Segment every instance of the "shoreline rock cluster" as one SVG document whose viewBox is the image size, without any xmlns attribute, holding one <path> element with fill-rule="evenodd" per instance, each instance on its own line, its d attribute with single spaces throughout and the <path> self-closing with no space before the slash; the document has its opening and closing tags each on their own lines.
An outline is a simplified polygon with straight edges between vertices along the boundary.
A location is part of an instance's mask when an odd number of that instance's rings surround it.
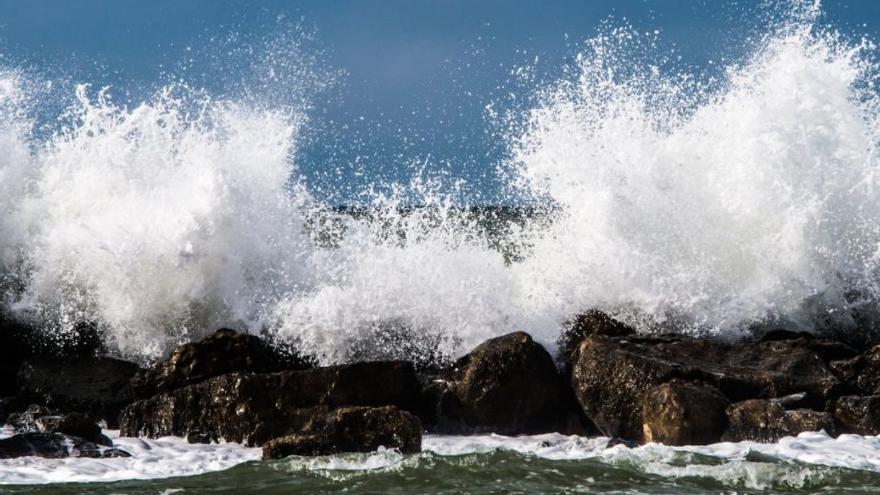
<svg viewBox="0 0 880 495">
<path fill-rule="evenodd" d="M 557 359 L 525 333 L 516 332 L 488 340 L 449 366 L 425 371 L 408 361 L 375 361 L 323 367 L 252 335 L 222 329 L 201 340 L 180 346 L 165 360 L 148 369 L 91 352 L 45 355 L 21 340 L 0 348 L 0 420 L 16 434 L 0 441 L 0 458 L 28 455 L 54 456 L 127 456 L 103 435 L 98 424 L 120 429 L 123 436 L 157 437 L 176 434 L 193 442 L 232 441 L 263 448 L 264 458 L 372 451 L 381 446 L 407 453 L 419 452 L 423 433 L 450 434 L 496 433 L 507 435 L 549 433 L 608 436 L 614 443 L 688 445 L 747 440 L 770 442 L 805 431 L 875 435 L 880 433 L 880 346 L 858 350 L 843 342 L 784 331 L 767 332 L 761 339 L 730 343 L 678 335 L 638 335 L 629 327 L 593 310 L 574 319 L 561 340 Z M 13 340 L 27 334 L 19 326 L 0 339 Z M 13 323 L 4 320 L 0 333 Z"/>
</svg>

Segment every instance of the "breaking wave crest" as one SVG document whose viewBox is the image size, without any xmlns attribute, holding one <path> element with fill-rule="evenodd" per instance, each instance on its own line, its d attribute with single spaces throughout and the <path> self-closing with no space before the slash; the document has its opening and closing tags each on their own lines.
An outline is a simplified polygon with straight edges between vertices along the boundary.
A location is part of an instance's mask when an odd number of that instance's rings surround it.
<svg viewBox="0 0 880 495">
<path fill-rule="evenodd" d="M 215 99 L 181 85 L 168 86 L 137 106 L 115 104 L 109 91 L 79 85 L 58 130 L 42 137 L 27 112 L 35 91 L 28 76 L 13 69 L 0 73 L 0 259 L 5 302 L 11 309 L 61 337 L 83 322 L 97 323 L 110 348 L 123 355 L 151 360 L 178 343 L 224 325 L 264 332 L 298 345 L 327 363 L 367 357 L 455 356 L 491 336 L 522 329 L 552 346 L 565 319 L 588 308 L 604 309 L 647 330 L 659 327 L 732 337 L 767 319 L 804 329 L 855 328 L 877 301 L 880 202 L 876 148 L 880 132 L 873 43 L 851 41 L 817 24 L 817 7 L 797 11 L 767 33 L 750 56 L 710 79 L 650 54 L 656 36 L 610 25 L 588 42 L 561 80 L 535 89 L 533 105 L 509 131 L 509 166 L 517 172 L 507 203 L 534 207 L 489 208 L 457 203 L 455 191 L 469 186 L 427 179 L 393 187 L 360 210 L 334 208 L 313 198 L 296 168 L 298 138 L 308 122 L 303 111 L 226 98 Z"/>
</svg>

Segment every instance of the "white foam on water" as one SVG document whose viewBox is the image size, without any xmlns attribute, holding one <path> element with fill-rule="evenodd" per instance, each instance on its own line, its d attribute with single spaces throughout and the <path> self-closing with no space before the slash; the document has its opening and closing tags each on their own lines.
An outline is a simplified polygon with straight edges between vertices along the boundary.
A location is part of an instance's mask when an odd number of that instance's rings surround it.
<svg viewBox="0 0 880 495">
<path fill-rule="evenodd" d="M 260 460 L 262 451 L 257 448 L 247 448 L 237 444 L 224 443 L 216 444 L 190 444 L 184 438 L 166 437 L 155 439 L 144 439 L 119 437 L 119 431 L 105 430 L 105 434 L 112 439 L 116 447 L 131 454 L 128 458 L 91 459 L 83 458 L 49 459 L 33 457 L 0 460 L 0 484 L 33 484 L 91 482 L 107 482 L 134 479 L 147 479 L 197 475 L 209 472 L 224 470 L 245 462 Z"/>
<path fill-rule="evenodd" d="M 607 447 L 609 438 L 591 438 L 553 434 L 513 437 L 496 435 L 456 436 L 426 435 L 423 440 L 423 454 L 406 456 L 396 451 L 383 449 L 370 453 L 312 457 L 294 457 L 271 465 L 291 472 L 313 472 L 329 478 L 341 480 L 377 472 L 418 467 L 435 456 L 459 458 L 504 451 L 561 462 L 595 461 L 670 478 L 707 478 L 729 485 L 757 489 L 782 486 L 799 487 L 835 476 L 835 468 L 880 472 L 880 438 L 845 434 L 834 439 L 821 431 L 783 438 L 777 443 L 765 444 L 751 442 L 723 443 L 705 446 L 668 447 L 657 443 L 631 448 L 621 445 Z M 234 444 L 189 444 L 183 438 L 169 437 L 154 439 L 119 438 L 117 431 L 108 431 L 117 447 L 133 455 L 129 458 L 91 459 L 80 458 L 48 459 L 29 457 L 0 461 L 0 484 L 33 484 L 83 482 L 107 482 L 128 479 L 148 479 L 195 475 L 227 469 L 239 464 L 260 459 L 262 450 Z M 763 458 L 755 459 L 754 454 L 761 454 Z"/>
</svg>

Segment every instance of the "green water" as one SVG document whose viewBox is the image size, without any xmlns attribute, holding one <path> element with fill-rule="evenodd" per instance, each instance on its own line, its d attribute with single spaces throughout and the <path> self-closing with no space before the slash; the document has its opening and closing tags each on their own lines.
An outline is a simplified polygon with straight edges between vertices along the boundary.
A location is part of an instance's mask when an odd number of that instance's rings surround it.
<svg viewBox="0 0 880 495">
<path fill-rule="evenodd" d="M 428 494 L 559 494 L 590 493 L 613 494 L 694 494 L 799 493 L 864 494 L 880 492 L 880 473 L 779 461 L 757 455 L 734 461 L 696 454 L 681 454 L 659 461 L 647 459 L 611 462 L 596 459 L 578 460 L 552 460 L 506 451 L 442 457 L 433 453 L 404 457 L 370 468 L 371 454 L 309 459 L 295 458 L 269 462 L 248 462 L 227 470 L 189 477 L 107 483 L 63 484 L 0 487 L 1 494 L 267 494 Z"/>
</svg>

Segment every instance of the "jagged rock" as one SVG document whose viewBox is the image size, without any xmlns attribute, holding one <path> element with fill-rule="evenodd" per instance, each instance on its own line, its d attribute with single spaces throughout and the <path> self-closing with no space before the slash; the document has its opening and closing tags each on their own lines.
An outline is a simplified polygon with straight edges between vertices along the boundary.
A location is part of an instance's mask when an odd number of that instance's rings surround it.
<svg viewBox="0 0 880 495">
<path fill-rule="evenodd" d="M 574 353 L 582 341 L 588 337 L 595 335 L 600 335 L 616 337 L 623 337 L 635 334 L 634 328 L 621 322 L 598 310 L 591 310 L 584 313 L 577 315 L 563 325 L 563 329 L 558 341 L 561 358 L 565 365 L 574 361 Z"/>
<path fill-rule="evenodd" d="M 729 427 L 722 440 L 734 442 L 743 441 L 774 442 L 785 436 L 795 436 L 801 432 L 825 430 L 829 434 L 835 434 L 834 420 L 829 413 L 810 410 L 806 409 L 786 410 L 779 404 L 770 400 L 760 400 L 756 399 L 739 402 L 731 405 L 727 410 Z"/>
<path fill-rule="evenodd" d="M 726 409 L 730 403 L 715 387 L 700 383 L 674 380 L 655 387 L 647 392 L 642 402 L 643 432 L 645 441 L 662 443 L 668 445 L 699 445 L 717 442 L 727 428 L 727 420 Z"/>
<path fill-rule="evenodd" d="M 849 385 L 851 390 L 861 395 L 869 395 L 880 394 L 880 346 L 875 346 L 860 356 L 851 359 L 832 362 L 832 368 L 842 380 L 843 380 Z"/>
<path fill-rule="evenodd" d="M 283 458 L 292 455 L 326 455 L 343 452 L 370 452 L 382 447 L 396 449 L 405 454 L 416 453 L 421 450 L 421 422 L 415 415 L 392 406 L 376 407 L 352 407 L 338 408 L 324 415 L 319 415 L 307 423 L 301 433 L 273 439 L 263 446 L 263 459 Z"/>
<path fill-rule="evenodd" d="M 18 375 L 20 387 L 19 397 L 23 402 L 39 404 L 60 412 L 85 412 L 104 420 L 112 427 L 117 425 L 119 412 L 133 399 L 129 381 L 139 367 L 132 363 L 112 358 L 74 358 L 40 357 L 30 359 L 22 364 Z"/>
<path fill-rule="evenodd" d="M 425 391 L 437 400 L 437 422 L 431 429 L 443 432 L 466 432 L 489 431 L 502 434 L 541 433 L 558 430 L 567 410 L 564 401 L 563 381 L 549 353 L 526 333 L 516 332 L 486 341 L 458 361 L 447 377 L 430 379 Z"/>
<path fill-rule="evenodd" d="M 78 437 L 54 433 L 29 432 L 17 434 L 11 437 L 0 440 L 0 459 L 5 459 L 28 456 L 35 456 L 49 458 L 82 457 L 98 458 L 119 457 L 127 457 L 131 455 L 119 449 L 111 448 L 104 448 Z"/>
<path fill-rule="evenodd" d="M 390 361 L 365 363 L 263 374 L 235 373 L 220 376 L 131 404 L 121 414 L 121 428 L 123 436 L 139 436 L 156 437 L 168 435 L 184 436 L 194 441 L 216 441 L 222 439 L 254 445 L 261 445 L 270 439 L 299 432 L 315 416 L 342 406 L 377 406 L 393 405 L 409 411 L 417 411 L 419 404 L 419 384 L 411 362 Z"/>
<path fill-rule="evenodd" d="M 836 422 L 841 433 L 850 433 L 864 435 L 880 435 L 880 395 L 872 395 L 870 396 L 847 396 L 839 398 L 835 403 L 833 411 Z"/>
<path fill-rule="evenodd" d="M 32 404 L 23 411 L 11 414 L 8 419 L 8 424 L 17 433 L 37 432 L 42 433 L 57 433 L 81 438 L 85 441 L 105 446 L 112 446 L 110 439 L 103 434 L 97 420 L 88 414 L 75 412 L 59 415 L 42 406 Z"/>
<path fill-rule="evenodd" d="M 703 382 L 718 388 L 731 402 L 755 398 L 771 398 L 804 392 L 806 401 L 811 407 L 822 408 L 828 399 L 838 396 L 842 390 L 842 383 L 828 368 L 821 356 L 802 340 L 787 340 L 729 345 L 705 339 L 697 339 L 684 336 L 616 337 L 594 335 L 584 340 L 578 348 L 571 364 L 571 383 L 576 396 L 586 415 L 604 435 L 643 441 L 642 401 L 649 389 L 676 378 Z"/>
<path fill-rule="evenodd" d="M 285 349 L 280 349 L 263 339 L 253 335 L 239 333 L 228 329 L 221 329 L 201 340 L 181 345 L 174 350 L 168 359 L 157 364 L 153 368 L 139 371 L 132 379 L 132 387 L 137 398 L 141 399 L 203 381 L 210 378 L 233 372 L 243 372 L 264 373 L 288 370 L 308 369 L 314 366 L 311 361 L 297 356 Z"/>
</svg>

